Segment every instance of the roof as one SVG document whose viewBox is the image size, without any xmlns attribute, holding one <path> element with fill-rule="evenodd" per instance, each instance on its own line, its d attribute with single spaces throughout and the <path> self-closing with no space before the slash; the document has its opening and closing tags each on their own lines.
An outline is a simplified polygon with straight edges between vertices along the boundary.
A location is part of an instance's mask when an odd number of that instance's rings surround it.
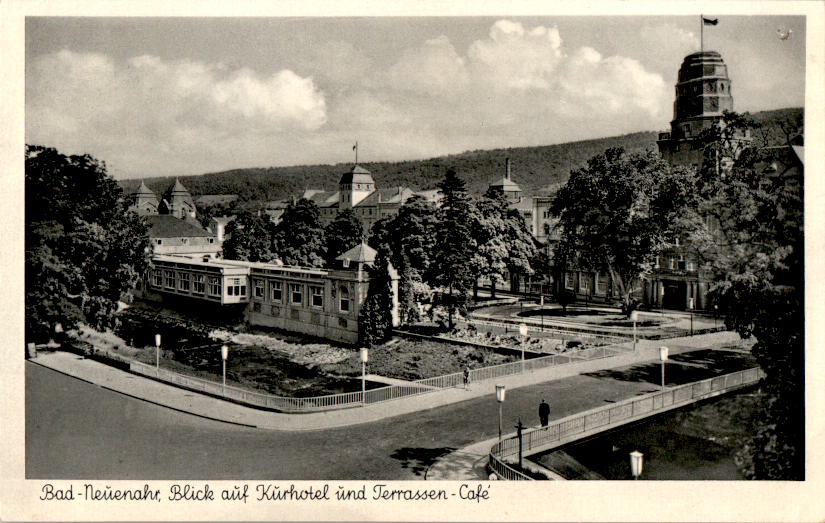
<svg viewBox="0 0 825 523">
<path fill-rule="evenodd" d="M 370 263 L 374 262 L 377 254 L 377 251 L 362 241 L 362 243 L 338 256 L 336 259 L 341 261 L 348 260 L 351 262 Z"/>
<path fill-rule="evenodd" d="M 521 191 L 521 187 L 511 179 L 506 176 L 490 184 L 490 187 L 501 187 L 503 191 Z"/>
<path fill-rule="evenodd" d="M 142 180 L 136 190 L 131 193 L 132 195 L 143 196 L 155 196 L 155 194 L 147 187 Z"/>
<path fill-rule="evenodd" d="M 226 225 L 230 222 L 236 219 L 236 215 L 232 215 L 230 216 L 225 216 L 211 217 L 210 220 L 215 222 L 219 224 Z"/>
<path fill-rule="evenodd" d="M 416 194 L 408 187 L 400 186 L 393 188 L 388 188 L 375 190 L 362 200 L 355 205 L 355 207 L 374 206 L 380 204 L 388 204 L 397 203 L 402 204 L 408 199 Z"/>
<path fill-rule="evenodd" d="M 374 179 L 369 171 L 356 164 L 350 171 L 343 173 L 338 184 L 365 183 L 374 183 Z"/>
<path fill-rule="evenodd" d="M 804 165 L 804 146 L 800 145 L 791 145 L 792 149 L 796 155 L 800 162 L 800 163 Z"/>
<path fill-rule="evenodd" d="M 432 190 L 416 191 L 415 195 L 419 196 L 430 202 L 435 202 L 440 201 L 441 197 L 441 192 L 437 189 L 430 189 Z"/>
<path fill-rule="evenodd" d="M 171 215 L 151 215 L 146 217 L 150 227 L 149 234 L 150 238 L 192 237 L 214 237 L 214 235 L 189 221 L 182 220 Z"/>
<path fill-rule="evenodd" d="M 312 201 L 320 207 L 328 207 L 337 205 L 339 198 L 339 191 L 308 190 L 303 194 L 302 198 Z"/>
</svg>

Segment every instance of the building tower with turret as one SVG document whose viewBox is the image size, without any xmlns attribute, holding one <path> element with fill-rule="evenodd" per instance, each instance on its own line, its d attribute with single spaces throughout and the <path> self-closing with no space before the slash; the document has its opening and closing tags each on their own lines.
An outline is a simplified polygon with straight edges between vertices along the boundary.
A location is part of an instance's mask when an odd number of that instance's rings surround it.
<svg viewBox="0 0 825 523">
<path fill-rule="evenodd" d="M 490 184 L 489 188 L 490 191 L 497 192 L 504 195 L 509 202 L 513 203 L 521 201 L 522 191 L 519 185 L 514 182 L 511 178 L 511 168 L 510 159 L 506 157 L 505 164 L 505 172 L 504 177 Z"/>
<path fill-rule="evenodd" d="M 351 170 L 343 174 L 339 181 L 339 209 L 346 209 L 351 208 L 375 191 L 375 182 L 370 172 L 356 164 Z"/>
<path fill-rule="evenodd" d="M 704 51 L 693 53 L 685 57 L 679 71 L 675 89 L 674 116 L 670 126 L 670 132 L 660 133 L 657 142 L 660 154 L 665 160 L 674 165 L 701 166 L 703 154 L 702 146 L 697 139 L 703 131 L 711 128 L 720 121 L 723 111 L 733 111 L 733 100 L 727 66 L 718 51 Z"/>
<path fill-rule="evenodd" d="M 190 193 L 181 183 L 177 178 L 174 183 L 163 193 L 161 201 L 158 207 L 159 214 L 165 214 L 174 216 L 180 219 L 190 218 L 194 219 L 196 215 L 196 209 L 193 198 Z"/>
<path fill-rule="evenodd" d="M 155 194 L 141 181 L 139 186 L 131 195 L 131 204 L 130 209 L 142 216 L 157 215 L 159 202 Z"/>
</svg>

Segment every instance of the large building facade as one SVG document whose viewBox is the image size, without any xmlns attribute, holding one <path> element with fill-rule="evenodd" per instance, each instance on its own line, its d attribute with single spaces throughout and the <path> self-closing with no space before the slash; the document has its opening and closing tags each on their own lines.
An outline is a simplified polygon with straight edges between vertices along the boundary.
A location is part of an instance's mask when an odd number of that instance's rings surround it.
<svg viewBox="0 0 825 523">
<path fill-rule="evenodd" d="M 333 269 L 321 269 L 211 258 L 207 256 L 155 255 L 146 281 L 137 292 L 138 297 L 172 306 L 215 307 L 236 308 L 250 325 L 276 328 L 351 344 L 358 343 L 360 309 L 367 296 L 369 284 L 368 268 L 374 263 L 376 252 L 364 243 L 340 255 Z M 399 323 L 397 296 L 398 274 L 390 267 L 394 298 L 392 313 L 394 327 Z"/>
</svg>

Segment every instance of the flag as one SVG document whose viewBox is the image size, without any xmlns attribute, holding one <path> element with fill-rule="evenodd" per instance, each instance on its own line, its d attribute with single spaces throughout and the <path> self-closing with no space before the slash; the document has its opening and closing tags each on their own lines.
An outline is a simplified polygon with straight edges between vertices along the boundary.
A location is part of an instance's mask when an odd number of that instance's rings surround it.
<svg viewBox="0 0 825 523">
<path fill-rule="evenodd" d="M 718 18 L 711 19 L 702 17 L 703 25 L 707 25 L 714 26 L 718 24 Z"/>
<path fill-rule="evenodd" d="M 356 150 L 357 148 L 357 141 L 353 146 L 353 148 L 351 149 Z"/>
</svg>

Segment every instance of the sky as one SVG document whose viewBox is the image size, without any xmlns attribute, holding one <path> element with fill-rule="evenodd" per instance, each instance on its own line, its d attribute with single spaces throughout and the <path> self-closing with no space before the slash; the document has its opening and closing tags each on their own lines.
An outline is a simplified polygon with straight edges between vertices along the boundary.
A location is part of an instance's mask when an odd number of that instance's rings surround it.
<svg viewBox="0 0 825 523">
<path fill-rule="evenodd" d="M 470 150 L 553 144 L 640 131 L 667 129 L 671 120 L 676 74 L 684 56 L 699 49 L 700 17 L 696 16 L 643 16 L 258 18 L 88 18 L 27 17 L 26 22 L 26 143 L 52 146 L 67 154 L 89 153 L 104 161 L 116 179 L 197 174 L 237 168 L 353 162 L 352 144 L 359 143 L 359 161 L 388 161 L 426 158 Z M 805 17 L 718 16 L 719 25 L 704 27 L 704 48 L 719 51 L 729 68 L 736 111 L 753 111 L 805 105 Z M 787 40 L 778 39 L 778 29 L 793 31 Z"/>
</svg>

